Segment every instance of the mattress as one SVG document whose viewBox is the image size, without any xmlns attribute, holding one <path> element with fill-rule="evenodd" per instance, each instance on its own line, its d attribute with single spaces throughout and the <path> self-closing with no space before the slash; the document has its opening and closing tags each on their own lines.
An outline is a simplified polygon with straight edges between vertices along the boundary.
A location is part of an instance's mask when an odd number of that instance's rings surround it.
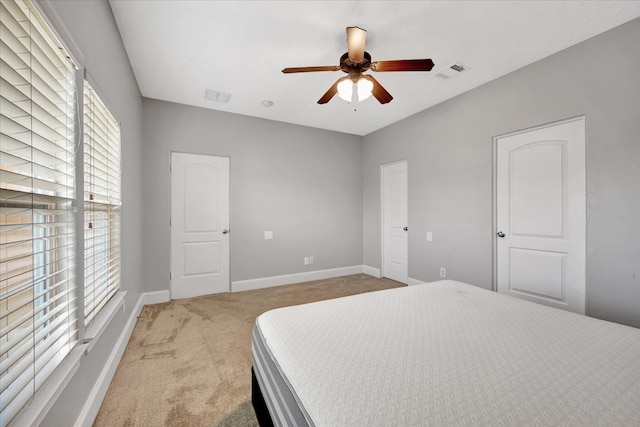
<svg viewBox="0 0 640 427">
<path fill-rule="evenodd" d="M 265 402 L 275 426 L 290 426 L 303 427 L 309 425 L 306 418 L 294 396 L 289 386 L 285 381 L 266 348 L 264 338 L 260 330 L 257 322 L 253 329 L 252 338 L 252 344 L 253 366 L 254 372 Z"/>
<path fill-rule="evenodd" d="M 434 425 L 640 425 L 640 330 L 543 306 L 454 281 L 447 280 L 404 288 L 392 289 L 268 311 L 257 318 L 254 330 L 254 357 L 261 389 L 276 425 L 344 426 L 349 425 L 385 426 Z"/>
</svg>

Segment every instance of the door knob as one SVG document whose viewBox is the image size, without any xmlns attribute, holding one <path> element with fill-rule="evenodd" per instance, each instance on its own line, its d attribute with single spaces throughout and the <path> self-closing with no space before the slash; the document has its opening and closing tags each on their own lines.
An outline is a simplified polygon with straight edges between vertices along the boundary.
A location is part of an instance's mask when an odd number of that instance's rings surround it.
<svg viewBox="0 0 640 427">
<path fill-rule="evenodd" d="M 408 227 L 406 226 L 404 227 L 403 228 L 404 231 L 408 231 Z"/>
<path fill-rule="evenodd" d="M 223 229 L 222 232 L 223 234 L 227 234 L 231 232 L 230 231 L 229 229 Z"/>
<path fill-rule="evenodd" d="M 500 232 L 497 232 L 497 236 L 501 238 L 504 238 L 505 236 L 505 235 L 502 231 L 498 231 Z"/>
</svg>

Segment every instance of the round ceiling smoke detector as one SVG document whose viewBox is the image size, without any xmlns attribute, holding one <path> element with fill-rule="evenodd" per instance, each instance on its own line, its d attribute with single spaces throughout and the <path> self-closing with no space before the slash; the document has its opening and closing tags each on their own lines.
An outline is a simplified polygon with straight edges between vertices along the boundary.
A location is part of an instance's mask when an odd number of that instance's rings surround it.
<svg viewBox="0 0 640 427">
<path fill-rule="evenodd" d="M 263 106 L 269 108 L 267 107 L 272 107 L 274 104 L 274 102 L 270 100 L 263 100 L 262 103 Z"/>
</svg>

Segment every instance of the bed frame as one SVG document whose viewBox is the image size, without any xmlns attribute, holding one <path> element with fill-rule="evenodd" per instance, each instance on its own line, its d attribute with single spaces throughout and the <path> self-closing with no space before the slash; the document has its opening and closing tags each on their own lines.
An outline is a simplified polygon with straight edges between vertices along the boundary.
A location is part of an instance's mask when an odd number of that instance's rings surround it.
<svg viewBox="0 0 640 427">
<path fill-rule="evenodd" d="M 253 367 L 251 368 L 252 386 L 252 404 L 260 427 L 274 427 L 274 424 L 272 420 L 266 404 L 265 400 L 258 383 Z"/>
</svg>

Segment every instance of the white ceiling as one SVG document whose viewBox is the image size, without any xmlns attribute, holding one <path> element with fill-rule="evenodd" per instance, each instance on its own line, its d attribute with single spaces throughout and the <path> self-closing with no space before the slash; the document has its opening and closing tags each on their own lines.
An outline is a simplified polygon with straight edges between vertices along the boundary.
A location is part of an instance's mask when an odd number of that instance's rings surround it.
<svg viewBox="0 0 640 427">
<path fill-rule="evenodd" d="M 163 0 L 129 1 L 109 0 L 143 96 L 168 101 L 359 135 L 367 134 L 614 27 L 640 16 L 640 1 L 274 1 L 179 1 Z M 358 26 L 368 31 L 366 49 L 374 60 L 432 58 L 436 65 L 432 72 L 372 73 L 394 97 L 391 103 L 382 106 L 372 97 L 361 103 L 349 104 L 336 97 L 323 106 L 315 103 L 338 78 L 345 75 L 341 72 L 320 72 L 283 75 L 280 71 L 286 67 L 338 64 L 340 56 L 346 51 L 345 30 L 346 26 Z M 470 70 L 446 81 L 433 75 L 455 61 L 468 66 Z M 232 94 L 228 104 L 205 100 L 204 95 L 206 88 Z M 262 100 L 274 101 L 274 107 L 264 108 Z"/>
</svg>

